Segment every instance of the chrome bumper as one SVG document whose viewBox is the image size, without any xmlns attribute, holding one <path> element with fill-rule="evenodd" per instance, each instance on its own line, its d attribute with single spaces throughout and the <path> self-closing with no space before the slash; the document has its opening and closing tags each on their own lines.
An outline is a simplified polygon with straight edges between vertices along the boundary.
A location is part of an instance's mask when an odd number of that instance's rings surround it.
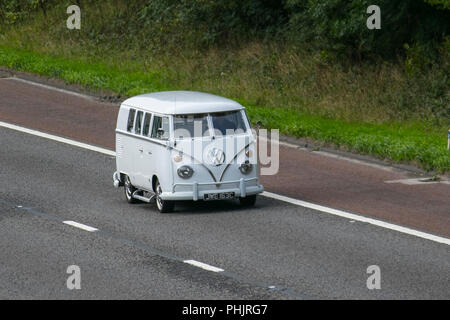
<svg viewBox="0 0 450 320">
<path fill-rule="evenodd" d="M 205 194 L 214 193 L 219 193 L 234 192 L 236 197 L 245 197 L 248 195 L 252 195 L 260 193 L 264 191 L 263 185 L 250 186 L 246 186 L 246 182 L 258 180 L 258 178 L 254 178 L 246 179 L 242 178 L 239 180 L 219 182 L 197 183 L 198 182 L 188 183 L 178 183 L 174 184 L 172 188 L 172 192 L 164 192 L 160 195 L 161 199 L 166 200 L 192 200 L 196 201 L 200 199 L 203 199 Z M 239 188 L 230 188 L 217 190 L 215 187 L 224 184 L 239 184 Z M 192 187 L 192 191 L 185 191 L 175 192 L 175 188 L 178 186 L 188 186 Z M 199 186 L 210 186 L 214 188 L 199 191 Z"/>
</svg>

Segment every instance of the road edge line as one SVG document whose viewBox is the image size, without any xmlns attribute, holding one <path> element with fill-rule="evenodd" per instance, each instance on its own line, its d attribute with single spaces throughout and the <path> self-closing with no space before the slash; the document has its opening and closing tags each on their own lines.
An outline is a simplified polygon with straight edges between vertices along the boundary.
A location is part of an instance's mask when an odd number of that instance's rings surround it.
<svg viewBox="0 0 450 320">
<path fill-rule="evenodd" d="M 387 229 L 429 240 L 440 243 L 450 245 L 450 239 L 438 236 L 424 232 L 390 223 L 356 214 L 351 213 L 336 209 L 288 197 L 265 191 L 262 194 L 262 195 L 273 199 L 322 212 L 341 217 L 352 220 L 366 223 Z"/>
<path fill-rule="evenodd" d="M 67 144 L 81 148 L 105 154 L 111 156 L 116 156 L 115 152 L 111 150 L 99 147 L 69 139 L 35 130 L 12 124 L 0 121 L 0 127 L 3 127 L 21 132 L 37 136 L 51 140 Z"/>
</svg>

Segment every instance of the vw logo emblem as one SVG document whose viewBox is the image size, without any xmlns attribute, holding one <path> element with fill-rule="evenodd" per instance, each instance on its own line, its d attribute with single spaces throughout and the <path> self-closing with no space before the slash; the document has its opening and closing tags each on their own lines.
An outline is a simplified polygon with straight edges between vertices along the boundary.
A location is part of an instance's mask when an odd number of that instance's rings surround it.
<svg viewBox="0 0 450 320">
<path fill-rule="evenodd" d="M 207 154 L 207 159 L 209 163 L 209 164 L 213 165 L 218 166 L 224 163 L 225 161 L 225 154 L 221 149 L 215 148 L 213 148 L 209 150 Z"/>
</svg>

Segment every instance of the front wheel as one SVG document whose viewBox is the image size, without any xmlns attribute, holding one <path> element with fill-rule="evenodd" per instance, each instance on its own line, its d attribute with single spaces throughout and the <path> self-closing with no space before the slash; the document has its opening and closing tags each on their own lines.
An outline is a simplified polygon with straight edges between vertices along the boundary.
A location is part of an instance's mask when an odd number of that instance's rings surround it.
<svg viewBox="0 0 450 320">
<path fill-rule="evenodd" d="M 255 205 L 256 199 L 256 195 L 252 195 L 244 197 L 239 198 L 239 199 L 241 206 L 246 207 L 250 207 Z"/>
<path fill-rule="evenodd" d="M 137 190 L 131 183 L 131 182 L 130 178 L 126 175 L 124 177 L 124 185 L 125 195 L 127 202 L 133 204 L 138 202 L 138 200 L 132 197 L 132 194 Z"/>
<path fill-rule="evenodd" d="M 162 193 L 162 188 L 159 182 L 160 181 L 157 181 L 155 186 L 156 198 L 156 203 L 158 210 L 162 213 L 168 213 L 173 211 L 174 207 L 174 201 L 164 200 L 160 198 L 160 196 Z"/>
</svg>

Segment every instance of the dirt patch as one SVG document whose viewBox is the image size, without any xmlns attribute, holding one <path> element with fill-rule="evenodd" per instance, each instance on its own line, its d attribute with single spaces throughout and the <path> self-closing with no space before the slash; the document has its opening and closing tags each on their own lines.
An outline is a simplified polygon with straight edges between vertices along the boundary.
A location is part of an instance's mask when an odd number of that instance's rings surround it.
<svg viewBox="0 0 450 320">
<path fill-rule="evenodd" d="M 2 68 L 0 68 L 0 78 L 8 78 L 12 76 L 13 75 L 12 72 L 9 71 L 9 70 Z"/>
</svg>

